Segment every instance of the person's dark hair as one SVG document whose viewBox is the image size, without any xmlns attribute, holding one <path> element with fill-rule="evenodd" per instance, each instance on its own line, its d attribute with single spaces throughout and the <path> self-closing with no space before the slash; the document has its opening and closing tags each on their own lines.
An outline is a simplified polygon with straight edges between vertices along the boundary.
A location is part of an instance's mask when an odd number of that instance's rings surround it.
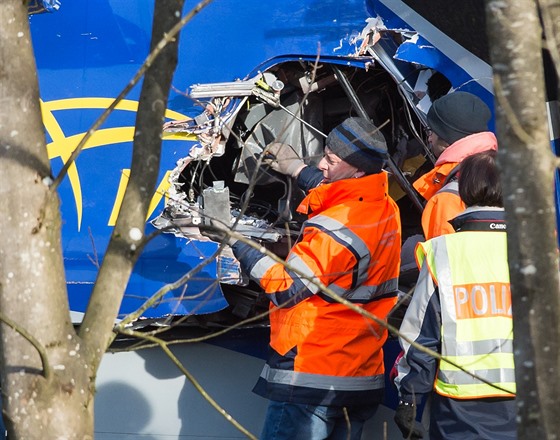
<svg viewBox="0 0 560 440">
<path fill-rule="evenodd" d="M 502 191 L 502 187 L 499 174 L 496 163 L 496 151 L 490 150 L 469 156 L 460 163 L 458 182 L 459 186 L 459 195 L 467 207 L 474 206 L 490 206 L 503 207 Z"/>
</svg>

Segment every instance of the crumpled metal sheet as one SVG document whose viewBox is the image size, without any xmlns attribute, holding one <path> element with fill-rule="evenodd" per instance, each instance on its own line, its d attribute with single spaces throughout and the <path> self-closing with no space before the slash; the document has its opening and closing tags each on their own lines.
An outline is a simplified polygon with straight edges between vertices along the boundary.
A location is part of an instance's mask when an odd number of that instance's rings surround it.
<svg viewBox="0 0 560 440">
<path fill-rule="evenodd" d="M 29 15 L 46 12 L 54 12 L 58 10 L 60 6 L 60 0 L 30 0 L 28 4 L 28 13 Z"/>
</svg>

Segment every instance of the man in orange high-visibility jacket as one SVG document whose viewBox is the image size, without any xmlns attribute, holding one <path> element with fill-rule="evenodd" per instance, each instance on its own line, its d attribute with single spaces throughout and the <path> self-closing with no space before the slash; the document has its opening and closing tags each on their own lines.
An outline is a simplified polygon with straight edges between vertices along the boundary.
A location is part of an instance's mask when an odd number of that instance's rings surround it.
<svg viewBox="0 0 560 440">
<path fill-rule="evenodd" d="M 475 95 L 465 92 L 453 92 L 435 100 L 427 114 L 427 119 L 429 126 L 429 135 L 428 140 L 434 155 L 437 159 L 434 169 L 424 175 L 414 182 L 413 186 L 427 201 L 422 216 L 422 225 L 424 233 L 426 239 L 454 232 L 453 228 L 449 222 L 466 208 L 458 195 L 457 180 L 455 174 L 456 167 L 463 159 L 473 154 L 484 151 L 497 149 L 497 141 L 495 135 L 488 130 L 488 123 L 491 117 L 491 112 L 487 105 Z"/>
<path fill-rule="evenodd" d="M 261 285 L 271 302 L 270 322 L 271 326 L 270 356 L 253 391 L 268 398 L 270 402 L 261 439 L 360 439 L 364 422 L 375 413 L 384 391 L 383 345 L 388 334 L 385 328 L 334 300 L 312 282 L 319 282 L 358 307 L 384 320 L 396 300 L 401 244 L 399 212 L 395 203 L 388 195 L 388 176 L 382 169 L 386 160 L 386 143 L 378 129 L 365 118 L 349 118 L 332 130 L 326 141 L 325 153 L 317 168 L 305 165 L 288 145 L 274 144 L 269 149 L 272 158 L 267 161 L 274 170 L 297 178 L 300 185 L 310 191 L 297 210 L 308 215 L 300 236 L 287 257 L 285 266 L 244 243 L 230 241 L 234 253 L 249 276 Z"/>
</svg>

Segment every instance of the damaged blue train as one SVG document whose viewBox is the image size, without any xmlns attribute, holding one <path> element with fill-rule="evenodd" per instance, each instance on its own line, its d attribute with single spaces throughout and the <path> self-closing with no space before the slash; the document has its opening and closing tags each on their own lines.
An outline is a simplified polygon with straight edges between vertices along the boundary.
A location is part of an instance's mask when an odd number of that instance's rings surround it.
<svg viewBox="0 0 560 440">
<path fill-rule="evenodd" d="M 411 185 L 415 175 L 433 165 L 433 158 L 427 145 L 426 115 L 432 100 L 454 89 L 475 93 L 493 109 L 492 71 L 484 34 L 465 32 L 466 22 L 456 22 L 448 15 L 436 13 L 440 9 L 449 7 L 444 0 L 417 2 L 412 0 L 288 1 L 272 3 L 250 0 L 239 2 L 216 0 L 200 11 L 182 31 L 177 66 L 162 127 L 163 143 L 158 185 L 151 201 L 145 233 L 162 230 L 146 247 L 135 266 L 120 309 L 121 318 L 133 312 L 162 287 L 175 282 L 216 252 L 218 245 L 198 233 L 205 214 L 213 216 L 235 215 L 245 235 L 258 238 L 266 248 L 282 256 L 297 236 L 303 219 L 294 211 L 302 195 L 289 179 L 262 170 L 255 159 L 266 145 L 275 139 L 299 147 L 298 153 L 314 164 L 321 158 L 325 134 L 350 115 L 366 116 L 382 129 L 390 150 L 391 194 L 401 208 L 404 239 L 421 232 L 420 217 L 423 204 Z M 59 172 L 82 137 L 137 72 L 149 53 L 154 5 L 154 0 L 103 0 L 79 2 L 52 0 L 37 0 L 30 3 L 30 22 L 38 73 L 42 112 L 53 175 Z M 90 138 L 58 190 L 62 201 L 64 259 L 72 317 L 78 325 L 85 309 L 119 211 L 129 175 L 135 119 L 140 91 L 139 84 L 123 99 L 100 129 Z M 256 285 L 249 282 L 227 250 L 183 285 L 168 292 L 143 314 L 137 325 L 166 325 L 181 316 L 183 327 L 219 329 L 259 315 L 269 306 Z M 484 26 L 484 10 L 464 3 L 462 16 L 470 17 L 469 27 Z M 402 290 L 406 290 L 416 278 L 415 263 L 404 262 L 401 272 Z M 265 318 L 246 324 L 247 333 L 266 326 Z M 549 111 L 558 116 L 558 99 L 550 96 Z M 389 392 L 388 407 L 395 404 Z M 185 10 L 195 5 L 186 1 Z"/>
</svg>

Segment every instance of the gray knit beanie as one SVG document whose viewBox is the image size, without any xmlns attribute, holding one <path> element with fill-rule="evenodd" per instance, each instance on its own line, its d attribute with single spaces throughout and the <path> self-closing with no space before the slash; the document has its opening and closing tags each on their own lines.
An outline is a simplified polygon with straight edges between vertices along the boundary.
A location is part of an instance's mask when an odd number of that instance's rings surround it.
<svg viewBox="0 0 560 440">
<path fill-rule="evenodd" d="M 458 91 L 443 96 L 435 100 L 428 112 L 427 119 L 429 127 L 442 139 L 451 145 L 458 140 L 472 134 L 481 132 L 488 131 L 488 123 L 491 117 L 491 112 L 489 108 L 480 98 L 473 94 L 465 92 Z"/>
<path fill-rule="evenodd" d="M 387 146 L 384 137 L 376 126 L 366 119 L 356 117 L 352 117 L 347 119 L 333 129 L 329 134 L 326 141 L 326 145 L 336 155 L 349 164 L 368 174 L 375 174 L 381 172 L 387 160 Z"/>
</svg>

